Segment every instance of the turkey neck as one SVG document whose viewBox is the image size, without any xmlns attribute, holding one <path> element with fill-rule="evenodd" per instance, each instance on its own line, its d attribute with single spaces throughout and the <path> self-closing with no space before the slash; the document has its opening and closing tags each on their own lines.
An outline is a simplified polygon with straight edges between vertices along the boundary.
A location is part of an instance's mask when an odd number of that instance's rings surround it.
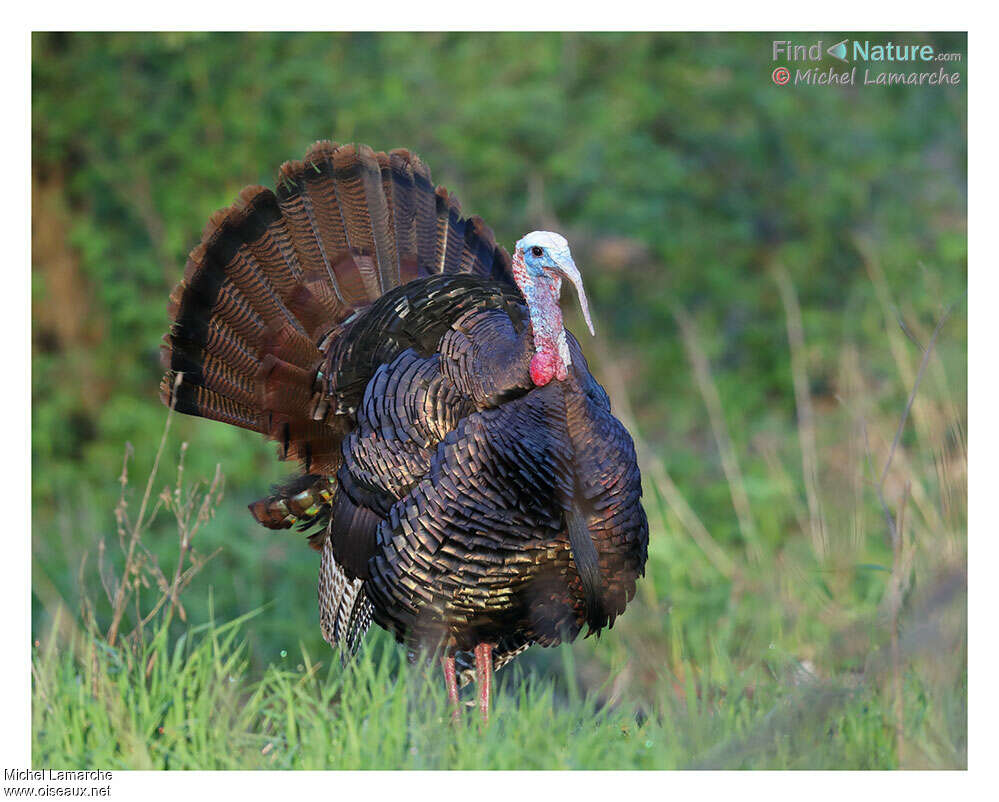
<svg viewBox="0 0 999 802">
<path fill-rule="evenodd" d="M 512 261 L 514 278 L 527 304 L 536 354 L 551 362 L 554 367 L 554 377 L 563 381 L 568 375 L 568 368 L 571 363 L 559 300 L 562 282 L 561 278 L 546 272 L 539 276 L 529 275 L 521 254 L 516 253 Z"/>
</svg>

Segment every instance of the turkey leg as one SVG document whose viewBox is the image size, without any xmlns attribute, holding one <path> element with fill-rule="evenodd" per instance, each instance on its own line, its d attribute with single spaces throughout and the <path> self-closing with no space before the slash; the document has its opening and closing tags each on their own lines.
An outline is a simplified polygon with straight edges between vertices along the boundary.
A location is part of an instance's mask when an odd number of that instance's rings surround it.
<svg viewBox="0 0 999 802">
<path fill-rule="evenodd" d="M 442 657 L 442 663 L 449 702 L 451 707 L 451 720 L 452 724 L 457 724 L 459 717 L 459 699 L 456 675 L 455 660 L 453 656 L 451 657 Z"/>
<path fill-rule="evenodd" d="M 486 643 L 479 643 L 475 648 L 476 678 L 479 694 L 479 708 L 482 716 L 483 724 L 488 724 L 492 674 L 492 644 Z"/>
</svg>

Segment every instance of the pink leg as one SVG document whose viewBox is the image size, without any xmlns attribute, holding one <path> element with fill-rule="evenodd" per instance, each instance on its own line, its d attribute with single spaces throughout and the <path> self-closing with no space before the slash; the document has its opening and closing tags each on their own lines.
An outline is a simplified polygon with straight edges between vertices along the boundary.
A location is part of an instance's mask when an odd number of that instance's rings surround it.
<svg viewBox="0 0 999 802">
<path fill-rule="evenodd" d="M 442 662 L 447 690 L 448 697 L 451 707 L 451 720 L 454 725 L 459 721 L 459 699 L 456 675 L 455 661 L 454 657 L 443 657 Z"/>
<path fill-rule="evenodd" d="M 488 723 L 492 672 L 492 645 L 488 643 L 480 643 L 475 647 L 476 677 L 479 693 L 479 706 L 484 725 Z"/>
</svg>

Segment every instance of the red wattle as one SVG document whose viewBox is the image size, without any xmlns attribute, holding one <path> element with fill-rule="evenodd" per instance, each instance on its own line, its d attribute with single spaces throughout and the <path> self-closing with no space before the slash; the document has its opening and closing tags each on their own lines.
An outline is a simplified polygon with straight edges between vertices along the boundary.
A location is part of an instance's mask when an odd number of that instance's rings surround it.
<svg viewBox="0 0 999 802">
<path fill-rule="evenodd" d="M 541 351 L 535 353 L 530 364 L 530 372 L 531 378 L 535 385 L 540 387 L 545 385 L 556 375 L 556 358 L 551 352 Z"/>
</svg>

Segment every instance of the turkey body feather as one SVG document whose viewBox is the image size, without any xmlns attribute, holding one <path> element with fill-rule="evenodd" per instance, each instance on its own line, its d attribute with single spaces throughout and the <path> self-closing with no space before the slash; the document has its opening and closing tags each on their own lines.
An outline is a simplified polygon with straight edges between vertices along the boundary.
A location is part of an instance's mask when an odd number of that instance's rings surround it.
<svg viewBox="0 0 999 802">
<path fill-rule="evenodd" d="M 531 644 L 550 645 L 610 626 L 632 597 L 646 561 L 648 533 L 633 442 L 590 373 L 576 338 L 567 335 L 569 366 L 564 379 L 537 386 L 533 378 L 532 318 L 508 257 L 479 218 L 463 219 L 456 198 L 431 183 L 429 170 L 410 152 L 374 153 L 370 148 L 317 143 L 303 159 L 281 167 L 278 192 L 250 186 L 232 207 L 213 216 L 170 302 L 174 323 L 164 341 L 162 399 L 177 410 L 249 428 L 277 441 L 279 458 L 299 461 L 305 473 L 250 507 L 257 520 L 268 527 L 312 529 L 311 545 L 320 551 L 320 624 L 325 639 L 352 654 L 372 620 L 391 632 L 412 651 L 442 649 L 466 669 L 476 644 L 490 643 L 496 668 Z"/>
</svg>

